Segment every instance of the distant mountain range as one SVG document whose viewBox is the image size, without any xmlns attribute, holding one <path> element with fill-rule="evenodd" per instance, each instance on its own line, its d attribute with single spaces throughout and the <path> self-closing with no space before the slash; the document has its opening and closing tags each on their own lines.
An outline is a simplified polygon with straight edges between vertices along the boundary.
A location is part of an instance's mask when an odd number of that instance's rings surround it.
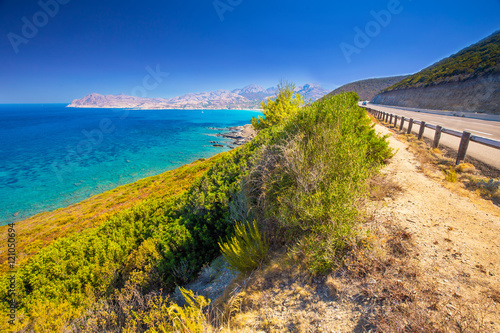
<svg viewBox="0 0 500 333">
<path fill-rule="evenodd" d="M 253 84 L 240 89 L 236 89 L 231 91 L 225 90 L 221 90 L 210 92 L 192 93 L 177 97 L 165 99 L 161 98 L 145 98 L 130 96 L 122 94 L 116 95 L 102 95 L 95 93 L 88 95 L 83 98 L 74 100 L 68 107 L 87 108 L 125 108 L 148 109 L 260 109 L 260 103 L 269 98 L 275 96 L 277 88 L 275 87 L 265 89 L 258 85 Z M 295 91 L 303 96 L 304 101 L 314 101 L 324 96 L 328 91 L 324 89 L 318 84 L 308 84 L 295 88 Z"/>
<path fill-rule="evenodd" d="M 394 77 L 390 77 L 369 79 L 357 81 L 344 85 L 338 88 L 331 92 L 326 96 L 330 97 L 339 94 L 343 92 L 348 92 L 352 91 L 357 93 L 362 100 L 370 100 L 380 93 L 383 90 L 395 84 L 408 77 L 409 76 L 396 76 Z"/>
</svg>

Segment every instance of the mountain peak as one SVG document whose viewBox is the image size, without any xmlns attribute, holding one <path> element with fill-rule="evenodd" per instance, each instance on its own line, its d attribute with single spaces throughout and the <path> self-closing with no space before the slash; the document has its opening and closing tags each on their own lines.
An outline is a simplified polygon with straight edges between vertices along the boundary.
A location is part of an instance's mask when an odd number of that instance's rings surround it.
<svg viewBox="0 0 500 333">
<path fill-rule="evenodd" d="M 265 92 L 265 90 L 262 86 L 254 84 L 250 84 L 241 89 L 241 92 L 244 93 L 254 93 Z"/>
</svg>

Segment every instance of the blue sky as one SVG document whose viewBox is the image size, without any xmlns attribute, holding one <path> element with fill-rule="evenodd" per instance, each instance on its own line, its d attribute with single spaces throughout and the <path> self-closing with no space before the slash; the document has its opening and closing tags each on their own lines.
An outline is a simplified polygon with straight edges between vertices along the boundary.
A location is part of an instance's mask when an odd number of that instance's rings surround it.
<svg viewBox="0 0 500 333">
<path fill-rule="evenodd" d="M 65 103 L 93 92 L 109 94 L 146 92 L 148 97 L 171 97 L 191 92 L 238 88 L 253 83 L 267 87 L 275 85 L 282 79 L 300 84 L 316 82 L 329 89 L 360 79 L 413 73 L 486 37 L 500 28 L 500 0 L 457 1 L 403 0 L 364 1 L 222 0 L 143 1 L 111 0 L 0 0 L 0 103 Z M 148 73 L 146 68 L 163 73 L 159 81 L 146 78 L 146 90 L 140 90 Z M 367 36 L 355 39 L 359 31 Z"/>
</svg>

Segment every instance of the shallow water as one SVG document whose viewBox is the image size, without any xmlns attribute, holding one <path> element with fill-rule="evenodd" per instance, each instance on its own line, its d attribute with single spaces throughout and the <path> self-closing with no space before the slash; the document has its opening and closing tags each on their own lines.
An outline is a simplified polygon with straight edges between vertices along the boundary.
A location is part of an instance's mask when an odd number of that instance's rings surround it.
<svg viewBox="0 0 500 333">
<path fill-rule="evenodd" d="M 83 109 L 68 108 L 60 104 L 31 105 L 0 105 L 0 225 L 25 218 L 41 212 L 66 206 L 119 186 L 181 166 L 201 158 L 207 158 L 230 148 L 213 147 L 210 141 L 228 142 L 221 137 L 214 136 L 221 131 L 210 129 L 248 124 L 251 118 L 258 114 L 254 111 L 228 110 L 136 110 L 114 109 Z"/>
</svg>

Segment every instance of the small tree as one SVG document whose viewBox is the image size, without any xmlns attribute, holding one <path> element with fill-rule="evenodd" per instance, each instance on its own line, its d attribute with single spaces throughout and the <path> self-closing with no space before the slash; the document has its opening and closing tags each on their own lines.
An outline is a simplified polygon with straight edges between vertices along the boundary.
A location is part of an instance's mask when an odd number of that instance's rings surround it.
<svg viewBox="0 0 500 333">
<path fill-rule="evenodd" d="M 297 112 L 303 106 L 303 99 L 301 94 L 294 94 L 295 84 L 281 81 L 278 87 L 275 98 L 271 98 L 266 101 L 261 102 L 261 105 L 265 118 L 261 116 L 252 118 L 251 122 L 255 130 L 261 130 L 281 122 Z"/>
</svg>

